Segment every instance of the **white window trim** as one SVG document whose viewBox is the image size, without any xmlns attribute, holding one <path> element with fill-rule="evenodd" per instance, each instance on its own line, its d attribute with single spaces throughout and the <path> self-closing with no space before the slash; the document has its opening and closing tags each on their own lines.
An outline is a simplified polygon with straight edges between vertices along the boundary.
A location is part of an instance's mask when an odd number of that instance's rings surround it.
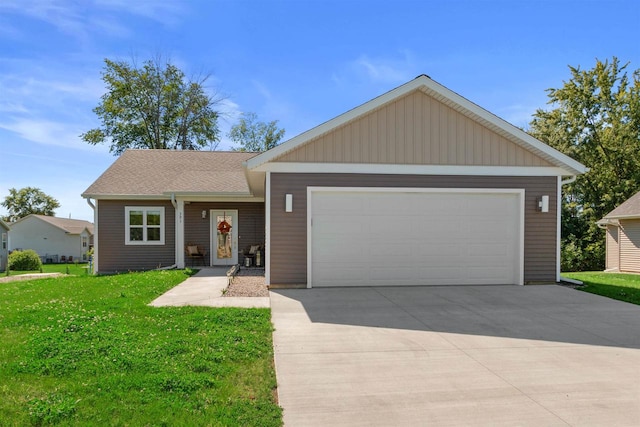
<svg viewBox="0 0 640 427">
<path fill-rule="evenodd" d="M 165 207 L 149 206 L 125 206 L 125 245 L 165 245 Z M 130 235 L 130 211 L 143 211 L 143 241 L 132 241 L 129 239 Z M 147 211 L 160 211 L 160 241 L 147 241 Z"/>
</svg>

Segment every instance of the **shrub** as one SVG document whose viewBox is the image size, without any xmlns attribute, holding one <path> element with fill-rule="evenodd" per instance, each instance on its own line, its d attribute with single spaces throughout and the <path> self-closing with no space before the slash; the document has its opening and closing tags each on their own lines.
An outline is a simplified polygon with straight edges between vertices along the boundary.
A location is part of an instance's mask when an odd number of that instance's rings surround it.
<svg viewBox="0 0 640 427">
<path fill-rule="evenodd" d="M 605 247 L 603 242 L 589 243 L 578 240 L 575 236 L 570 236 L 562 240 L 561 263 L 561 271 L 566 272 L 593 271 L 600 271 L 604 269 Z"/>
<path fill-rule="evenodd" d="M 33 250 L 28 249 L 22 251 L 18 250 L 14 251 L 9 255 L 8 260 L 9 269 L 13 270 L 22 271 L 33 271 L 40 270 L 42 266 L 41 260 L 37 253 Z"/>
</svg>

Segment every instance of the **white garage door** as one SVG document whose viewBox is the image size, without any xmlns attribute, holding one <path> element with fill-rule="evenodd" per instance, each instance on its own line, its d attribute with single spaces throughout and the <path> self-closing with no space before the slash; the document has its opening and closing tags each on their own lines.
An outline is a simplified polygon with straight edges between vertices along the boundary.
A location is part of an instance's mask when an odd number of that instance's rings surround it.
<svg viewBox="0 0 640 427">
<path fill-rule="evenodd" d="M 309 188 L 309 253 L 308 265 L 312 286 L 358 286 L 496 284 L 522 284 L 522 259 L 523 219 L 522 206 L 523 190 L 441 190 L 357 189 L 349 190 Z"/>
</svg>

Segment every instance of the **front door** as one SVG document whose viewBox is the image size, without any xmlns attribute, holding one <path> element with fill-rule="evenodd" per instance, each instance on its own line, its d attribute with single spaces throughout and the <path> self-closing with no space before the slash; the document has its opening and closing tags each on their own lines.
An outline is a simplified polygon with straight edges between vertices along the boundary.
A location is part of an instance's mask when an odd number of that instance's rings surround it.
<svg viewBox="0 0 640 427">
<path fill-rule="evenodd" d="M 210 210 L 211 226 L 211 264 L 223 266 L 226 265 L 234 265 L 238 263 L 238 219 L 238 210 Z"/>
</svg>

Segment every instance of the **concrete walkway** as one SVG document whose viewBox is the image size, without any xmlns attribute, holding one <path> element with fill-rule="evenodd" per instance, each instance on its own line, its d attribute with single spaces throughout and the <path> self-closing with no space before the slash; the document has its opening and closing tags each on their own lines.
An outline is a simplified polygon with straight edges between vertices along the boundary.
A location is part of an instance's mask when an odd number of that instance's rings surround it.
<svg viewBox="0 0 640 427">
<path fill-rule="evenodd" d="M 197 306 L 220 307 L 261 308 L 270 308 L 270 299 L 267 297 L 223 297 L 223 291 L 227 288 L 228 282 L 226 274 L 228 268 L 224 267 L 209 267 L 203 268 L 197 273 L 159 297 L 149 304 L 156 307 L 169 306 Z"/>
<path fill-rule="evenodd" d="M 544 286 L 489 286 L 362 288 L 279 290 L 270 291 L 279 403 L 284 408 L 284 426 L 640 426 L 640 307 L 559 286 Z"/>
</svg>

